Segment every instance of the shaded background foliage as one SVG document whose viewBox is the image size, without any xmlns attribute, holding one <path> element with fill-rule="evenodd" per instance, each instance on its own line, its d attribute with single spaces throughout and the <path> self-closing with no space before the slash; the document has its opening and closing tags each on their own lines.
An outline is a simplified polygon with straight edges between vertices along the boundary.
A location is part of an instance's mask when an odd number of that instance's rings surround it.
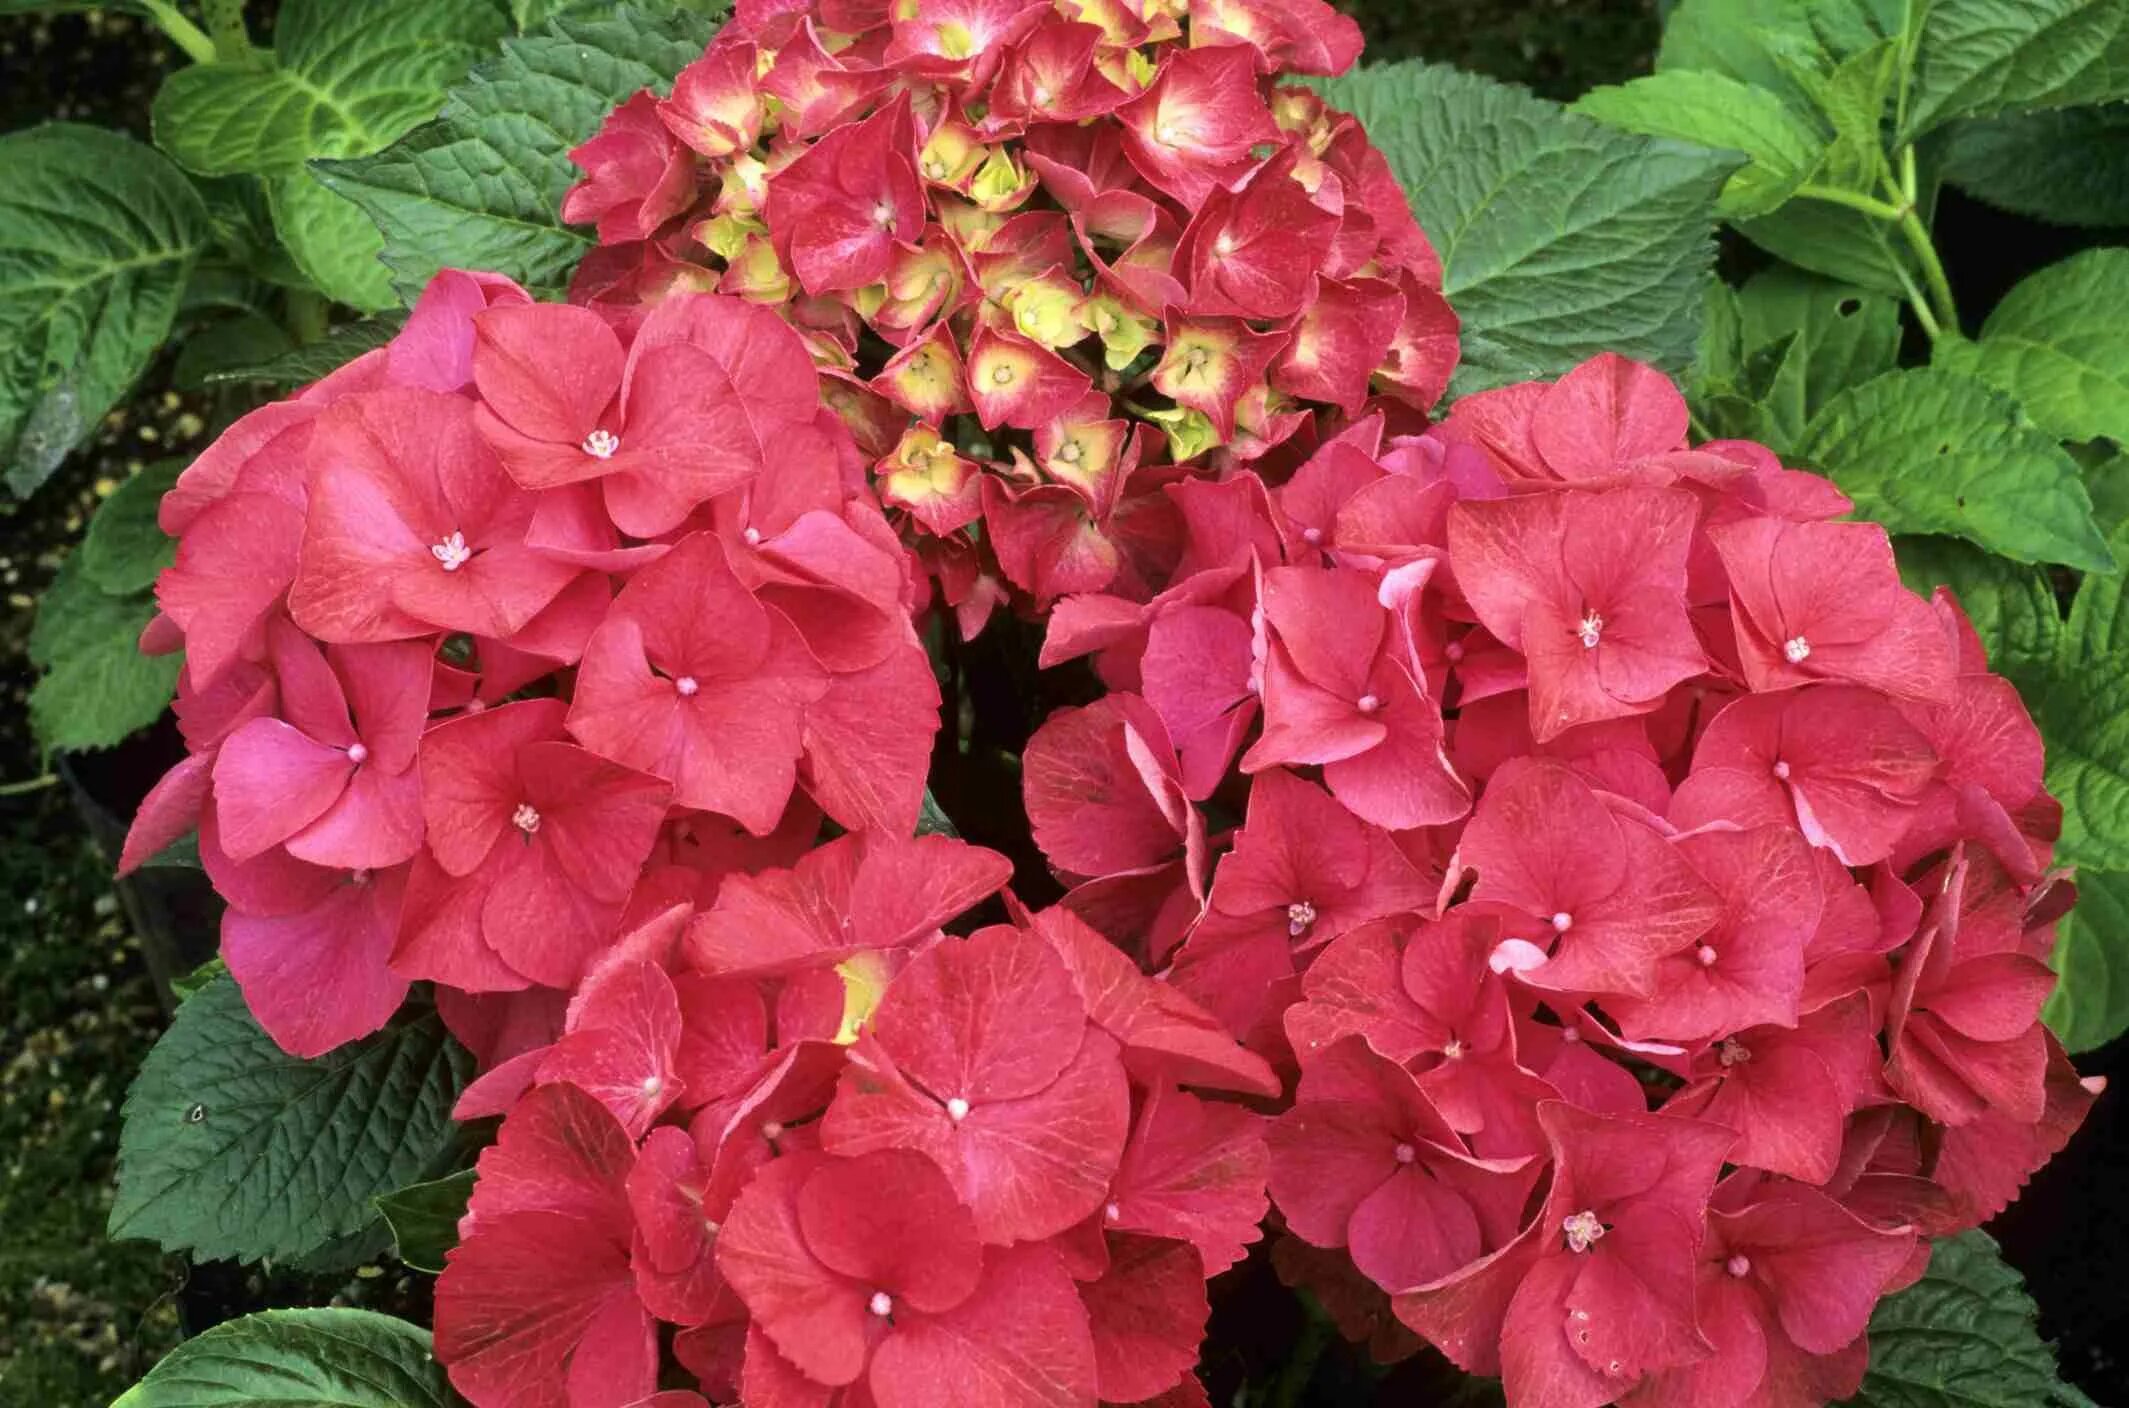
<svg viewBox="0 0 2129 1408">
<path fill-rule="evenodd" d="M 0 693 L 0 1140 L 0 1402 L 60 1405 L 106 1403 L 182 1336 L 268 1303 L 364 1304 L 425 1320 L 426 1279 L 374 1261 L 329 1274 L 198 1264 L 105 1238 L 118 1101 L 164 1022 L 170 968 L 185 956 L 144 952 L 135 934 L 144 926 L 175 927 L 211 950 L 211 925 L 169 907 L 184 897 L 144 879 L 120 893 L 110 885 L 108 822 L 124 816 L 178 748 L 168 722 L 109 753 L 88 756 L 39 787 L 44 762 L 26 728 L 24 647 L 33 603 L 79 538 L 94 506 L 147 464 L 195 449 L 240 408 L 233 393 L 180 392 L 185 370 L 166 355 L 41 492 L 21 502 L 0 497 Z M 2118 1095 L 2099 1104 L 2083 1136 L 1993 1228 L 2043 1308 L 2042 1330 L 2060 1341 L 2063 1372 L 2104 1402 L 2129 1401 L 2116 1340 L 2129 1325 L 2113 1269 L 2129 1258 L 2129 1220 L 2110 1213 L 2124 1131 Z M 1657 0 L 1342 0 L 1366 27 L 1371 62 L 1422 57 L 1512 81 L 1559 101 L 1650 71 L 1661 28 Z M 1495 1390 L 1458 1382 L 1430 1352 L 1380 1378 L 1300 1308 L 1259 1256 L 1217 1302 L 1206 1374 L 1223 1403 L 1242 1382 L 1268 1384 L 1278 1404 L 1497 1403 Z M 59 116 L 147 136 L 149 101 L 177 58 L 156 32 L 118 13 L 0 17 L 0 133 Z M 1946 190 L 1937 224 L 1939 245 L 1971 328 L 2025 274 L 2086 247 L 2125 240 L 2123 229 L 2048 227 Z M 998 666 L 1032 657 L 1006 623 L 984 636 L 962 674 L 984 727 L 1007 727 L 1020 711 L 982 693 L 1037 694 Z M 981 819 L 1019 806 L 949 774 L 939 779 L 942 800 L 976 842 L 1027 852 L 1016 827 L 989 836 Z M 1768 259 L 1728 233 L 1721 258 L 1732 283 Z M 2118 1081 L 2129 1071 L 2120 1041 L 2081 1063 Z M 254 37 L 270 35 L 271 6 L 253 6 Z M 1047 880 L 1037 856 L 1025 853 L 1021 880 Z M 1026 737 L 977 738 L 1017 753 Z"/>
</svg>

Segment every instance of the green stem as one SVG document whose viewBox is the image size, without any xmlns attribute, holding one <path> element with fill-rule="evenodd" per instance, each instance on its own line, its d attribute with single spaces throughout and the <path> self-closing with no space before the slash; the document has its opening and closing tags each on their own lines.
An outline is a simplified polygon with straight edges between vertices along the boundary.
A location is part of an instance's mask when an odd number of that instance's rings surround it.
<svg viewBox="0 0 2129 1408">
<path fill-rule="evenodd" d="M 1828 187 L 1806 184 L 1798 189 L 1797 196 L 1834 204 L 1855 210 L 1873 218 L 1890 223 L 1899 221 L 1903 215 L 1901 208 L 1859 193 L 1835 187 Z"/>
<path fill-rule="evenodd" d="M 253 54 L 253 48 L 244 18 L 245 0 L 201 0 L 201 7 L 206 26 L 215 43 L 218 56 L 222 62 L 246 63 Z"/>
<path fill-rule="evenodd" d="M 1308 1304 L 1308 1317 L 1289 1357 L 1266 1400 L 1266 1408 L 1295 1408 L 1299 1405 L 1319 1363 L 1330 1342 L 1332 1330 L 1331 1320 L 1313 1305 Z"/>
<path fill-rule="evenodd" d="M 1956 304 L 1947 276 L 1929 235 L 1911 206 L 1902 216 L 1898 227 L 1921 265 L 1940 327 L 1957 333 L 1960 325 Z"/>
<path fill-rule="evenodd" d="M 57 783 L 58 777 L 52 773 L 46 773 L 34 777 L 0 785 L 0 797 L 11 797 L 25 795 L 45 789 Z"/>
<path fill-rule="evenodd" d="M 1928 299 L 1901 262 L 1895 257 L 1891 262 L 1891 267 L 1902 285 L 1910 307 L 1929 338 L 1934 342 L 1941 336 L 1941 328 L 1929 306 Z"/>
<path fill-rule="evenodd" d="M 323 338 L 328 330 L 329 303 L 323 296 L 311 290 L 290 288 L 285 295 L 288 326 L 298 345 L 307 345 Z"/>
<path fill-rule="evenodd" d="M 183 15 L 170 0 L 142 0 L 144 8 L 157 27 L 195 63 L 213 63 L 217 56 L 216 45 L 212 39 Z"/>
</svg>

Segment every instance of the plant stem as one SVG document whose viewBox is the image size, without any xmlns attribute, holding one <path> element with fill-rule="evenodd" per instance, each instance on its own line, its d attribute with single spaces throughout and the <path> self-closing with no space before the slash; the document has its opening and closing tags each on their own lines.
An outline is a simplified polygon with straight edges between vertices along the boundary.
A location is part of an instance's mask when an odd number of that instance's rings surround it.
<svg viewBox="0 0 2129 1408">
<path fill-rule="evenodd" d="M 298 345 L 306 345 L 321 339 L 328 330 L 329 303 L 319 294 L 307 289 L 290 288 L 285 295 L 286 317 L 287 324 Z"/>
<path fill-rule="evenodd" d="M 245 0 L 201 0 L 201 8 L 208 32 L 212 35 L 219 59 L 224 62 L 242 63 L 248 61 L 254 51 L 244 19 Z"/>
<path fill-rule="evenodd" d="M 159 29 L 195 63 L 213 63 L 217 56 L 216 45 L 212 39 L 183 15 L 170 0 L 142 0 L 143 7 Z"/>
<path fill-rule="evenodd" d="M 1797 195 L 1803 198 L 1819 200 L 1853 209 L 1873 218 L 1890 223 L 1900 221 L 1904 215 L 1901 208 L 1863 194 L 1835 187 L 1825 187 L 1808 184 L 1798 188 Z"/>
<path fill-rule="evenodd" d="M 31 778 L 0 784 L 0 797 L 11 797 L 25 795 L 50 787 L 58 781 L 56 774 L 46 773 Z"/>
<path fill-rule="evenodd" d="M 1934 304 L 1937 318 L 1942 327 L 1956 333 L 1960 326 L 1956 304 L 1947 276 L 1929 235 L 1911 205 L 1902 215 L 1899 224 L 1901 232 L 1920 263 Z"/>
<path fill-rule="evenodd" d="M 1330 1341 L 1332 1330 L 1331 1321 L 1316 1306 L 1304 1299 L 1308 1314 L 1291 1354 L 1266 1399 L 1266 1408 L 1297 1408 Z"/>
</svg>

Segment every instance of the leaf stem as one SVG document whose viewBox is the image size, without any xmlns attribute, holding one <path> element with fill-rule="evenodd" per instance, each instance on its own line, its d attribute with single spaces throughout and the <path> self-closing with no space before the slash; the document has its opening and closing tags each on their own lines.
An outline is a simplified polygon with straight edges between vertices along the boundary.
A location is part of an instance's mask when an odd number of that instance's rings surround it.
<svg viewBox="0 0 2129 1408">
<path fill-rule="evenodd" d="M 29 778 L 0 784 L 0 797 L 10 797 L 26 795 L 45 789 L 57 783 L 58 779 L 56 774 L 48 772 Z"/>
<path fill-rule="evenodd" d="M 156 26 L 194 63 L 213 63 L 217 57 L 216 45 L 208 35 L 184 16 L 170 0 L 142 0 L 143 7 Z"/>
<path fill-rule="evenodd" d="M 1900 230 L 1922 267 L 1938 320 L 1942 327 L 1956 332 L 1960 326 L 1956 303 L 1945 271 L 1928 233 L 1910 204 L 1899 221 Z"/>
<path fill-rule="evenodd" d="M 1330 1341 L 1332 1328 L 1329 1318 L 1309 1299 L 1304 1297 L 1307 1317 L 1297 1340 L 1266 1400 L 1266 1408 L 1297 1408 Z"/>
<path fill-rule="evenodd" d="M 1839 188 L 1806 184 L 1797 190 L 1798 196 L 1834 204 L 1855 210 L 1880 221 L 1895 223 L 1903 218 L 1902 208 L 1860 193 Z"/>
<path fill-rule="evenodd" d="M 202 16 L 215 44 L 218 58 L 223 62 L 243 64 L 252 60 L 254 50 L 244 18 L 245 0 L 201 0 Z"/>
<path fill-rule="evenodd" d="M 298 345 L 308 345 L 324 337 L 329 329 L 329 303 L 321 295 L 308 289 L 290 288 L 285 295 L 286 322 Z"/>
</svg>

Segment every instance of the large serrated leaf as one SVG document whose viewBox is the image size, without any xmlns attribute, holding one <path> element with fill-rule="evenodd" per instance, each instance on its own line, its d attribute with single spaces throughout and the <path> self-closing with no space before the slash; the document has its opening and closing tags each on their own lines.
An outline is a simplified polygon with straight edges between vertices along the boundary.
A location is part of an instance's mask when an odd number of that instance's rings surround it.
<svg viewBox="0 0 2129 1408">
<path fill-rule="evenodd" d="M 123 483 L 94 512 L 80 549 L 81 568 L 101 592 L 123 595 L 151 588 L 157 576 L 173 560 L 175 543 L 158 526 L 160 498 L 172 487 L 188 461 L 178 458 L 151 463 Z"/>
<path fill-rule="evenodd" d="M 376 152 L 436 112 L 447 89 L 507 31 L 507 16 L 495 0 L 364 0 L 287 0 L 275 18 L 273 63 L 255 66 L 222 63 L 194 65 L 170 75 L 156 95 L 152 116 L 157 144 L 183 165 L 203 175 L 251 174 L 265 176 L 297 174 L 313 156 Z"/>
<path fill-rule="evenodd" d="M 2041 269 L 2016 285 L 1991 311 L 1976 342 L 1945 338 L 1937 344 L 1934 361 L 1946 368 L 1977 377 L 2011 396 L 2037 424 L 2061 440 L 2083 441 L 2102 437 L 2129 442 L 2129 249 L 2101 248 L 2089 250 Z"/>
<path fill-rule="evenodd" d="M 452 1400 L 426 1330 L 393 1317 L 355 1308 L 270 1310 L 223 1323 L 178 1346 L 114 1404 L 112 1408 L 440 1408 Z"/>
<path fill-rule="evenodd" d="M 1923 16 L 1902 137 L 1910 140 L 1951 119 L 2100 103 L 2129 97 L 2129 0 L 1935 0 L 1917 9 Z"/>
<path fill-rule="evenodd" d="M 2052 963 L 2058 974 L 2058 983 L 2042 1013 L 2045 1021 L 2072 1054 L 2094 1049 L 2129 1031 L 2129 873 L 2086 870 L 2077 874 L 2078 904 L 2058 923 Z"/>
<path fill-rule="evenodd" d="M 1927 597 L 1939 586 L 1950 587 L 1982 641 L 1992 670 L 2020 682 L 2032 678 L 2034 671 L 2046 669 L 2056 656 L 2065 625 L 2045 569 L 2011 561 L 1952 537 L 1902 536 L 1893 540 L 1901 578 L 1913 590 Z"/>
<path fill-rule="evenodd" d="M 389 306 L 394 297 L 386 271 L 376 262 L 381 241 L 363 213 L 320 185 L 304 164 L 316 157 L 356 157 L 380 151 L 418 123 L 435 116 L 450 86 L 509 29 L 501 0 L 366 0 L 289 0 L 277 13 L 272 61 L 253 65 L 197 64 L 173 74 L 158 92 L 153 113 L 156 142 L 187 168 L 207 176 L 251 175 L 265 179 L 277 233 L 303 274 L 330 297 L 364 310 Z"/>
<path fill-rule="evenodd" d="M 41 598 L 28 644 L 29 661 L 42 672 L 28 699 L 32 731 L 47 752 L 94 750 L 112 746 L 159 718 L 173 696 L 182 656 L 149 657 L 139 653 L 138 637 L 156 610 L 146 590 L 117 594 L 103 591 L 87 571 L 86 550 L 71 554 Z"/>
<path fill-rule="evenodd" d="M 1512 381 L 1557 375 L 1600 351 L 1612 350 L 1677 371 L 1692 361 L 1712 258 L 1715 199 L 1741 159 L 1732 154 L 1610 129 L 1512 87 L 1442 67 L 1402 63 L 1369 67 L 1315 85 L 1330 104 L 1356 113 L 1387 157 L 1444 264 L 1444 288 L 1463 323 L 1463 356 L 1453 388 L 1459 395 Z"/>
<path fill-rule="evenodd" d="M 170 330 L 196 259 L 210 237 L 206 208 L 184 176 L 150 148 L 113 132 L 57 122 L 0 137 L 0 389 L 0 467 L 17 496 L 34 491 L 132 385 Z"/>
<path fill-rule="evenodd" d="M 151 1051 L 124 1105 L 117 1195 L 110 1217 L 111 1235 L 152 1239 L 203 1258 L 296 1259 L 368 1227 L 378 1215 L 372 1199 L 433 1174 L 452 1141 L 450 1107 L 470 1074 L 470 1058 L 447 1037 L 434 1011 L 402 1017 L 382 1031 L 308 1063 L 281 1052 L 252 1018 L 234 981 L 219 976 L 181 1006 L 168 1032 Z"/>
<path fill-rule="evenodd" d="M 1884 523 L 1893 532 L 1949 534 L 2020 561 L 2111 571 L 2115 565 L 2075 463 L 2055 440 L 2029 422 L 2008 398 L 1980 381 L 1931 367 L 1892 371 L 1841 393 L 1814 419 L 1796 453 L 1802 460 L 1825 471 L 1855 500 L 1858 516 Z"/>
<path fill-rule="evenodd" d="M 474 268 L 504 273 L 541 290 L 558 290 L 591 243 L 589 233 L 562 226 L 558 213 L 562 196 L 578 175 L 566 152 L 593 134 L 608 111 L 642 87 L 664 89 L 681 67 L 700 55 L 715 26 L 705 16 L 677 11 L 653 14 L 624 5 L 602 15 L 559 15 L 547 32 L 504 41 L 501 54 L 479 66 L 452 92 L 441 116 L 372 157 L 317 163 L 319 179 L 366 210 L 384 234 L 383 257 L 402 292 L 412 294 L 440 267 Z"/>
<path fill-rule="evenodd" d="M 407 1266 L 433 1274 L 441 1274 L 447 1253 L 458 1244 L 458 1225 L 466 1211 L 476 1177 L 473 1169 L 464 1169 L 437 1179 L 418 1183 L 381 1195 L 374 1201 L 389 1227 L 398 1258 Z"/>
<path fill-rule="evenodd" d="M 1935 1241 L 1928 1269 L 1916 1284 L 1880 1302 L 1869 1323 L 1870 1365 L 1861 1393 L 1848 1402 L 1851 1408 L 2089 1408 L 2091 1400 L 2059 1380 L 2052 1350 L 2038 1335 L 2036 1309 L 2018 1273 L 2003 1261 L 1996 1243 L 1986 1233 L 1976 1230 Z"/>
<path fill-rule="evenodd" d="M 1787 201 L 1810 177 L 1824 157 L 1827 141 L 1773 93 L 1722 75 L 1698 70 L 1672 70 L 1593 90 L 1574 103 L 1572 111 L 1626 131 L 1680 140 L 1715 149 L 1735 151 L 1749 158 L 1748 164 L 1731 176 L 1722 193 L 1719 213 L 1734 218 L 1767 214 Z"/>
<path fill-rule="evenodd" d="M 2012 212 L 2059 225 L 2099 227 L 2129 225 L 2129 102 L 1957 123 L 1949 131 L 1944 160 L 1945 178 L 1973 197 Z"/>
<path fill-rule="evenodd" d="M 387 344 L 405 323 L 405 314 L 387 313 L 334 327 L 323 337 L 264 361 L 219 370 L 208 375 L 208 383 L 256 382 L 288 390 L 318 381 L 361 355 Z"/>
</svg>

